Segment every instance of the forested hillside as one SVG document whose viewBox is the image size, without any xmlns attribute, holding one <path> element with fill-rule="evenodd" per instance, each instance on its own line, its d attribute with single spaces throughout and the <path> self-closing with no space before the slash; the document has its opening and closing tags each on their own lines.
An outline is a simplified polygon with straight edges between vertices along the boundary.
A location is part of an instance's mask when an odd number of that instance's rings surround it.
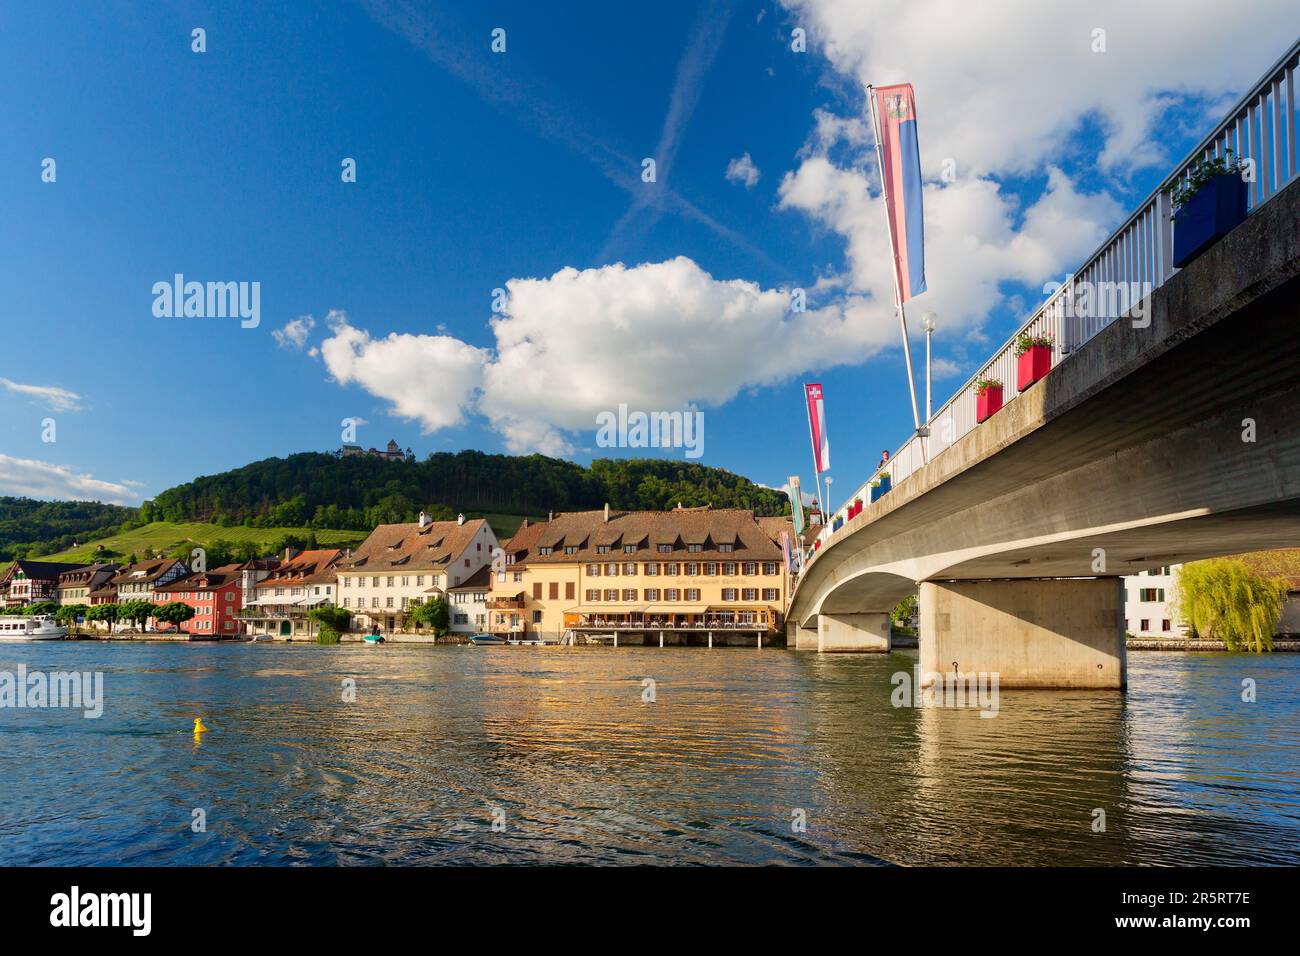
<svg viewBox="0 0 1300 956">
<path fill-rule="evenodd" d="M 35 554 L 53 553 L 87 541 L 108 536 L 139 522 L 138 509 L 92 502 L 42 501 L 28 498 L 0 496 L 0 561 Z"/>
<path fill-rule="evenodd" d="M 654 509 L 706 505 L 748 508 L 763 516 L 788 513 L 787 496 L 727 471 L 688 462 L 656 459 L 595 460 L 590 467 L 539 455 L 511 456 L 464 451 L 434 454 L 423 461 L 392 461 L 370 456 L 341 457 L 323 453 L 304 453 L 256 462 L 228 472 L 199 478 L 161 493 L 138 509 L 88 502 L 48 502 L 22 498 L 0 498 L 0 560 L 83 551 L 75 547 L 158 522 L 266 529 L 370 530 L 377 524 L 412 520 L 424 509 L 437 518 L 452 518 L 457 513 L 540 516 L 550 512 L 601 508 L 607 501 L 615 509 Z M 158 533 L 182 541 L 186 536 L 158 528 Z M 514 526 L 507 518 L 496 523 Z"/>
<path fill-rule="evenodd" d="M 163 492 L 141 508 L 141 521 L 198 521 L 258 527 L 306 527 L 365 530 L 381 523 L 412 520 L 421 509 L 529 514 L 598 508 L 606 502 L 619 509 L 660 509 L 682 504 L 750 508 L 763 515 L 780 515 L 788 510 L 785 492 L 764 488 L 727 471 L 687 462 L 652 459 L 594 461 L 590 467 L 539 455 L 511 456 L 464 451 L 434 454 L 422 461 L 393 461 L 367 456 L 343 457 L 321 453 L 304 453 L 256 462 L 222 474 L 202 477 Z"/>
</svg>

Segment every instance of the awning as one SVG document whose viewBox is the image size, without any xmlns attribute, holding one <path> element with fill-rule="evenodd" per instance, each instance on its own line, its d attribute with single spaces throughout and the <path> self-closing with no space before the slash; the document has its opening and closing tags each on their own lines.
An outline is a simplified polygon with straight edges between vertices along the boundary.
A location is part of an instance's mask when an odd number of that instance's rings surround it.
<svg viewBox="0 0 1300 956">
<path fill-rule="evenodd" d="M 574 607 L 561 612 L 567 614 L 598 614 L 621 613 L 643 613 L 647 610 L 645 606 L 624 605 L 616 604 L 588 604 Z"/>
</svg>

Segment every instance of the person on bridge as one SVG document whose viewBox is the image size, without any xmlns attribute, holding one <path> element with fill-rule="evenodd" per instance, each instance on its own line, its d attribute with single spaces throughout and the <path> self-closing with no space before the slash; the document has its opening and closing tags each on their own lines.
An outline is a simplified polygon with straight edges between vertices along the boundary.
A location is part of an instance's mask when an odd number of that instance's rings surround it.
<svg viewBox="0 0 1300 956">
<path fill-rule="evenodd" d="M 877 470 L 882 468 L 890 461 L 890 453 L 887 449 L 882 451 L 881 459 L 877 466 Z"/>
</svg>

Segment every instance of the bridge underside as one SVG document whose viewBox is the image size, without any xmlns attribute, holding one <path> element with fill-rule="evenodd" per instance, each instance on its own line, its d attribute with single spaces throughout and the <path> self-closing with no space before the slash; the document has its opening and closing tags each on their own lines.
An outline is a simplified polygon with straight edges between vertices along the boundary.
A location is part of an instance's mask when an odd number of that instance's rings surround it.
<svg viewBox="0 0 1300 956">
<path fill-rule="evenodd" d="M 805 571 L 787 614 L 799 635 L 820 631 L 819 618 L 884 613 L 922 584 L 921 656 L 950 670 L 953 660 L 999 662 L 991 646 L 944 643 L 924 609 L 950 605 L 949 618 L 993 641 L 997 627 L 1007 632 L 1002 663 L 1031 687 L 1039 673 L 1053 686 L 1124 686 L 1122 604 L 1100 606 L 1095 595 L 1115 592 L 1118 577 L 1161 565 L 1300 544 L 1300 335 L 1300 190 L 1293 185 L 1152 295 L 1150 326 L 1139 328 L 1122 319 L 1110 325 L 1050 374 L 845 525 Z M 1026 641 L 1058 648 L 1045 658 L 1028 653 Z M 1058 604 L 1084 607 L 1082 619 L 1053 608 L 1052 592 Z M 1104 616 L 1112 637 L 1104 642 L 1093 631 Z"/>
</svg>

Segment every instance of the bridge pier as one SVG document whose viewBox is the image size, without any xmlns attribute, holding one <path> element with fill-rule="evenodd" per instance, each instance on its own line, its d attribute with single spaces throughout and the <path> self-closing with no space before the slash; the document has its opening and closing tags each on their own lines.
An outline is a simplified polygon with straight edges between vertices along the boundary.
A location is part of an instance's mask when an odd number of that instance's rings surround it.
<svg viewBox="0 0 1300 956">
<path fill-rule="evenodd" d="M 884 612 L 817 615 L 815 627 L 802 627 L 793 621 L 787 623 L 787 646 L 799 650 L 815 650 L 819 652 L 888 652 L 891 646 L 889 613 Z"/>
<path fill-rule="evenodd" d="M 787 648 L 799 650 L 817 650 L 818 631 L 816 627 L 802 627 L 796 620 L 787 620 Z"/>
<path fill-rule="evenodd" d="M 1122 578 L 1095 578 L 1091 579 L 1037 579 L 955 582 L 923 582 L 920 586 L 920 620 L 919 647 L 922 682 L 927 683 L 925 675 L 939 672 L 998 673 L 1000 687 L 1039 688 L 1098 688 L 1123 690 L 1126 686 L 1126 665 Z"/>
</svg>

